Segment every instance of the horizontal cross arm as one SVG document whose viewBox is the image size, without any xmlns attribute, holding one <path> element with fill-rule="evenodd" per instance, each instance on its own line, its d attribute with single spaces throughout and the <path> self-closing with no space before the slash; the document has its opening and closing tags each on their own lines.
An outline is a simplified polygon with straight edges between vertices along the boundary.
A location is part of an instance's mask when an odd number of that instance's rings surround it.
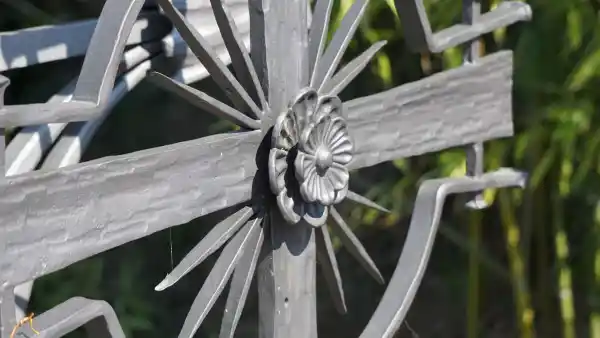
<svg viewBox="0 0 600 338">
<path fill-rule="evenodd" d="M 50 273 L 83 259 L 174 225 L 182 224 L 200 216 L 249 200 L 253 178 L 256 170 L 255 153 L 262 136 L 260 132 L 241 133 L 223 134 L 119 156 L 109 157 L 48 172 L 39 172 L 6 178 L 0 184 L 0 253 L 0 281 L 14 285 Z"/>
<path fill-rule="evenodd" d="M 414 156 L 458 146 L 511 136 L 513 132 L 512 113 L 512 51 L 498 53 L 482 58 L 477 64 L 469 65 L 447 71 L 377 94 L 353 100 L 344 105 L 348 116 L 349 132 L 354 141 L 355 149 L 354 159 L 350 166 L 355 169 L 374 165 L 386 161 Z"/>
</svg>

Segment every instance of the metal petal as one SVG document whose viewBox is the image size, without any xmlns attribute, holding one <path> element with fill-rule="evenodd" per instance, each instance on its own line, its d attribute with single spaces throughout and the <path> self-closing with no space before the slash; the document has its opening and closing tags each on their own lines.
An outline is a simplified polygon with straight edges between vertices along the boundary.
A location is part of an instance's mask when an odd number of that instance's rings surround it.
<svg viewBox="0 0 600 338">
<path fill-rule="evenodd" d="M 355 78 L 366 66 L 370 62 L 374 56 L 382 47 L 386 45 L 387 41 L 379 41 L 373 45 L 359 56 L 348 63 L 329 80 L 325 82 L 322 88 L 319 92 L 321 94 L 334 95 L 338 95 L 348 84 L 352 82 Z"/>
<path fill-rule="evenodd" d="M 273 147 L 290 151 L 298 142 L 299 136 L 299 128 L 296 114 L 292 110 L 288 110 L 281 113 L 277 118 L 273 127 L 272 136 L 272 141 Z"/>
<path fill-rule="evenodd" d="M 320 227 L 325 224 L 328 216 L 328 208 L 318 203 L 307 203 L 305 206 L 305 213 L 303 217 L 306 222 L 311 225 L 315 227 Z"/>
<path fill-rule="evenodd" d="M 330 294 L 337 310 L 342 314 L 347 312 L 341 276 L 330 235 L 327 226 L 322 226 L 316 232 L 316 242 L 317 258 L 329 289 Z"/>
<path fill-rule="evenodd" d="M 386 213 L 387 213 L 391 212 L 387 209 L 370 200 L 363 196 L 358 194 L 348 190 L 346 198 L 357 203 L 373 208 Z"/>
<path fill-rule="evenodd" d="M 290 108 L 295 115 L 298 127 L 298 130 L 302 130 L 306 128 L 311 118 L 314 113 L 317 106 L 318 98 L 317 92 L 311 88 L 303 88 L 292 104 Z"/>
<path fill-rule="evenodd" d="M 228 239 L 232 237 L 235 233 L 254 213 L 252 207 L 246 206 L 241 209 L 218 224 L 195 246 L 173 270 L 160 284 L 155 287 L 155 291 L 161 291 L 171 286 L 184 276 L 191 270 L 198 265 L 205 259 L 220 248 Z"/>
<path fill-rule="evenodd" d="M 241 127 L 251 129 L 261 129 L 261 122 L 251 118 L 239 111 L 213 98 L 207 94 L 185 84 L 176 82 L 176 81 L 160 73 L 154 71 L 150 73 L 149 80 L 168 91 L 177 95 L 184 99 L 191 104 L 217 116 L 225 119 Z"/>
<path fill-rule="evenodd" d="M 298 151 L 296 158 L 294 162 L 295 170 L 295 174 L 296 178 L 299 182 L 301 184 L 307 180 L 312 176 L 316 174 L 315 160 L 314 156 L 305 153 L 301 151 Z"/>
<path fill-rule="evenodd" d="M 245 46 L 242 38 L 229 11 L 226 7 L 224 1 L 220 0 L 211 0 L 211 6 L 220 32 L 222 36 L 227 50 L 230 56 L 233 67 L 239 80 L 243 87 L 249 90 L 249 94 L 260 103 L 263 110 L 268 110 L 268 105 L 261 85 L 257 74 L 249 54 Z"/>
<path fill-rule="evenodd" d="M 242 313 L 255 271 L 257 263 L 264 240 L 264 222 L 263 229 L 253 234 L 244 250 L 243 254 L 238 263 L 234 271 L 222 321 L 219 338 L 233 338 L 238 323 Z"/>
<path fill-rule="evenodd" d="M 341 190 L 337 191 L 336 192 L 336 197 L 334 203 L 335 204 L 339 203 L 345 199 L 343 198 L 346 198 L 348 191 L 349 187 L 348 182 Z"/>
<path fill-rule="evenodd" d="M 339 27 L 336 31 L 323 56 L 319 61 L 315 69 L 315 75 L 311 80 L 311 87 L 319 89 L 316 91 L 320 92 L 323 85 L 331 76 L 338 66 L 344 53 L 356 30 L 364 12 L 367 4 L 367 0 L 356 0 L 344 17 Z"/>
<path fill-rule="evenodd" d="M 276 196 L 277 204 L 281 213 L 285 220 L 289 223 L 296 224 L 301 220 L 304 213 L 304 204 L 299 198 L 295 198 L 291 195 L 287 189 L 285 189 Z"/>
<path fill-rule="evenodd" d="M 315 168 L 313 167 L 304 173 L 306 179 L 301 182 L 300 187 L 300 193 L 303 199 L 308 202 L 316 202 L 319 198 L 320 183 L 318 180 L 319 178 Z"/>
<path fill-rule="evenodd" d="M 275 195 L 281 192 L 285 189 L 285 177 L 288 166 L 287 161 L 288 151 L 276 148 L 272 148 L 269 152 L 268 166 L 269 174 L 269 179 L 271 190 Z"/>
<path fill-rule="evenodd" d="M 334 162 L 331 167 L 327 170 L 326 177 L 330 182 L 335 190 L 340 190 L 348 185 L 349 177 L 349 173 L 347 169 L 343 166 Z"/>
<path fill-rule="evenodd" d="M 334 207 L 331 207 L 331 214 L 334 220 L 332 223 L 332 227 L 348 251 L 354 256 L 367 272 L 381 284 L 384 284 L 384 280 L 380 272 L 373 261 L 360 242 Z"/>
<path fill-rule="evenodd" d="M 259 218 L 255 218 L 247 223 L 225 247 L 205 281 L 201 289 L 196 297 L 186 318 L 178 338 L 192 338 L 223 290 L 241 256 L 247 244 L 261 232 L 260 224 L 262 220 Z"/>
<path fill-rule="evenodd" d="M 156 0 L 166 15 L 171 21 L 183 39 L 191 50 L 205 67 L 210 74 L 212 79 L 220 86 L 240 111 L 251 114 L 256 117 L 262 116 L 262 112 L 244 89 L 214 51 L 209 42 L 205 40 L 195 28 L 187 23 L 183 16 L 174 6 L 170 0 Z"/>
</svg>

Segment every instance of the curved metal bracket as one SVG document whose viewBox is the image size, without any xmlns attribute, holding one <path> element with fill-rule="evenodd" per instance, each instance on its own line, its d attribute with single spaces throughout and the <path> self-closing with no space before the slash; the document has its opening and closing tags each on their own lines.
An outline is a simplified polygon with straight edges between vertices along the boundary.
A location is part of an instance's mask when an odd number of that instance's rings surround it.
<svg viewBox="0 0 600 338">
<path fill-rule="evenodd" d="M 449 48 L 457 46 L 499 28 L 504 27 L 520 21 L 530 20 L 532 16 L 532 11 L 527 3 L 515 1 L 504 1 L 495 9 L 480 16 L 478 21 L 474 25 L 458 24 L 436 33 L 432 32 L 429 20 L 422 0 L 395 0 L 396 9 L 401 20 L 407 43 L 409 48 L 415 52 L 426 52 L 439 53 Z"/>
<path fill-rule="evenodd" d="M 131 31 L 142 8 L 145 0 L 108 0 L 105 4 L 95 29 L 83 63 L 82 69 L 71 101 L 62 103 L 5 106 L 0 109 L 0 127 L 23 126 L 37 124 L 88 120 L 96 117 L 102 113 L 102 107 L 109 99 L 124 49 Z"/>
<path fill-rule="evenodd" d="M 94 300 L 81 297 L 74 297 L 42 314 L 33 318 L 33 328 L 40 332 L 36 334 L 29 325 L 23 325 L 16 333 L 15 337 L 31 337 L 42 338 L 61 337 L 83 326 L 88 333 L 88 337 L 101 338 L 125 338 L 125 335 L 113 309 L 106 301 Z"/>
<path fill-rule="evenodd" d="M 519 187 L 524 188 L 526 181 L 526 174 L 512 169 L 505 168 L 477 177 L 464 177 L 427 180 L 419 188 L 407 238 L 399 260 L 388 287 L 374 314 L 359 338 L 391 338 L 403 321 L 414 298 L 422 279 L 430 257 L 446 197 L 451 194 L 481 191 L 487 188 Z"/>
</svg>

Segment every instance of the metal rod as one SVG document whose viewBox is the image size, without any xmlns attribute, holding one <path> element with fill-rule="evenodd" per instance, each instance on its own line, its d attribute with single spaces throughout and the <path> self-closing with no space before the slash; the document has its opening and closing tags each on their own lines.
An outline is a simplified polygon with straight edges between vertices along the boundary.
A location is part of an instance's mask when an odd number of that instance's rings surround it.
<svg viewBox="0 0 600 338">
<path fill-rule="evenodd" d="M 481 176 L 484 171 L 484 147 L 482 143 L 477 143 L 467 146 L 466 153 L 466 174 L 469 176 Z M 480 0 L 463 0 L 463 22 L 468 25 L 474 25 L 478 20 L 481 15 L 481 4 Z M 463 65 L 468 65 L 476 63 L 480 56 L 480 42 L 478 37 L 465 45 L 463 53 Z M 482 209 L 487 206 L 482 192 L 477 192 L 467 204 L 467 207 L 473 209 Z"/>
</svg>

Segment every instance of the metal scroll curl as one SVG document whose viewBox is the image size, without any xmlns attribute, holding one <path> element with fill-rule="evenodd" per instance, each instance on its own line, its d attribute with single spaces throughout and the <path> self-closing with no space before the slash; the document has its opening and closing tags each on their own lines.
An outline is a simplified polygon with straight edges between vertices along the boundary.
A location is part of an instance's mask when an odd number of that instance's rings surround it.
<svg viewBox="0 0 600 338">
<path fill-rule="evenodd" d="M 435 240 L 446 196 L 453 194 L 477 192 L 489 188 L 525 187 L 526 181 L 526 174 L 509 168 L 504 168 L 476 177 L 465 177 L 434 179 L 425 181 L 419 188 L 405 244 L 395 270 L 387 288 L 373 316 L 359 338 L 391 338 L 402 323 L 414 299 L 425 272 Z"/>
</svg>

